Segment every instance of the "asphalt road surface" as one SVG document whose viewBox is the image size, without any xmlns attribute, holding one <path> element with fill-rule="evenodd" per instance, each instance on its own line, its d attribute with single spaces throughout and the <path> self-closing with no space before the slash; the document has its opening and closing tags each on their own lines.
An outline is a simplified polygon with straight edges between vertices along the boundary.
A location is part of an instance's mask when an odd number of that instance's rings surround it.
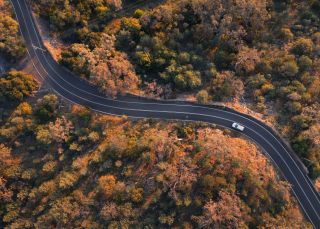
<svg viewBox="0 0 320 229">
<path fill-rule="evenodd" d="M 201 121 L 219 125 L 230 129 L 233 122 L 241 123 L 245 128 L 242 134 L 256 143 L 272 161 L 282 175 L 291 185 L 292 192 L 295 196 L 305 216 L 312 224 L 316 228 L 320 228 L 320 198 L 311 181 L 308 177 L 305 169 L 294 153 L 281 139 L 281 138 L 268 127 L 259 121 L 246 115 L 227 109 L 210 106 L 205 106 L 188 103 L 157 101 L 127 96 L 120 97 L 116 100 L 111 99 L 100 93 L 96 88 L 81 80 L 68 71 L 57 63 L 46 50 L 32 16 L 31 9 L 26 0 L 11 0 L 18 21 L 20 25 L 20 31 L 25 41 L 28 51 L 29 56 L 39 77 L 46 81 L 55 92 L 68 101 L 88 107 L 95 111 L 106 114 L 117 115 L 125 115 L 131 118 L 149 118 L 171 120 L 194 121 Z"/>
</svg>

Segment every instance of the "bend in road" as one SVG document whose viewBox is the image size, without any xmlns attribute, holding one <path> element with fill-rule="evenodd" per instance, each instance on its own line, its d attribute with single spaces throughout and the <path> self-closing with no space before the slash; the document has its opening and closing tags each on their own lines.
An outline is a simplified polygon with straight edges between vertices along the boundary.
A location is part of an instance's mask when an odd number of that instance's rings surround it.
<svg viewBox="0 0 320 229">
<path fill-rule="evenodd" d="M 46 50 L 36 25 L 32 16 L 31 9 L 25 0 L 11 0 L 18 21 L 20 25 L 20 31 L 25 41 L 29 55 L 36 70 L 39 76 L 46 80 L 55 92 L 70 102 L 86 106 L 98 112 L 113 115 L 126 115 L 132 118 L 146 118 L 191 121 L 199 121 L 211 123 L 230 128 L 233 122 L 238 122 L 245 126 L 243 134 L 260 146 L 264 153 L 266 153 L 276 166 L 283 176 L 291 185 L 292 192 L 298 200 L 300 206 L 306 217 L 312 224 L 316 228 L 320 228 L 320 200 L 319 196 L 301 163 L 294 156 L 294 154 L 278 136 L 268 127 L 259 121 L 253 118 L 231 110 L 226 110 L 208 106 L 179 102 L 169 102 L 135 98 L 127 96 L 120 97 L 120 99 L 116 100 L 111 99 L 100 93 L 97 88 L 83 81 L 58 64 Z"/>
</svg>

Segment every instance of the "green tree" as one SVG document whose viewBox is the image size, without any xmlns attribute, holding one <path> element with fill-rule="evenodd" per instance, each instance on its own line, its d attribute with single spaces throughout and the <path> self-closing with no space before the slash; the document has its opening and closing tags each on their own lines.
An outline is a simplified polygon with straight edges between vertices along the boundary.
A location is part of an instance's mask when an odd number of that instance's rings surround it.
<svg viewBox="0 0 320 229">
<path fill-rule="evenodd" d="M 299 72 L 299 68 L 295 60 L 291 60 L 289 61 L 285 61 L 281 67 L 281 72 L 283 76 L 287 77 L 292 78 Z"/>
<path fill-rule="evenodd" d="M 307 138 L 306 139 L 303 135 L 299 135 L 293 139 L 291 143 L 292 143 L 292 146 L 296 153 L 297 152 L 300 156 L 304 157 L 307 157 L 310 147 L 311 149 L 312 144 L 311 140 Z"/>
<path fill-rule="evenodd" d="M 40 98 L 37 102 L 37 108 L 35 114 L 38 119 L 40 123 L 46 123 L 49 121 L 53 121 L 55 118 L 57 113 L 58 103 L 59 102 L 57 96 L 53 94 L 47 94 L 49 95 L 45 95 L 41 100 Z"/>
<path fill-rule="evenodd" d="M 298 61 L 298 63 L 300 70 L 304 71 L 308 70 L 312 67 L 313 63 L 313 60 L 307 56 L 301 56 Z"/>
</svg>

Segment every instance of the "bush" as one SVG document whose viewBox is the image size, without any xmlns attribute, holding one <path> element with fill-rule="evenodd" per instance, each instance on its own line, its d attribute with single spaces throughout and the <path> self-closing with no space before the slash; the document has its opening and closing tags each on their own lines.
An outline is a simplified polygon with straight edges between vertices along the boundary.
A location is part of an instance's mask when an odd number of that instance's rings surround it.
<svg viewBox="0 0 320 229">
<path fill-rule="evenodd" d="M 311 39 L 307 38 L 299 38 L 294 44 L 293 49 L 292 47 L 292 52 L 297 55 L 310 55 L 313 49 L 313 43 Z"/>
<path fill-rule="evenodd" d="M 302 108 L 302 106 L 300 102 L 295 102 L 297 101 L 292 102 L 291 101 L 287 102 L 285 106 L 286 106 L 287 111 L 291 114 L 297 114 L 301 112 Z"/>
<path fill-rule="evenodd" d="M 293 39 L 294 37 L 294 36 L 290 29 L 288 28 L 282 28 L 280 32 L 280 39 L 287 41 Z"/>
<path fill-rule="evenodd" d="M 299 66 L 300 70 L 304 71 L 308 70 L 312 67 L 313 63 L 312 59 L 311 59 L 307 56 L 301 56 L 298 61 Z"/>
<path fill-rule="evenodd" d="M 234 53 L 230 53 L 226 51 L 222 50 L 219 50 L 215 56 L 215 57 L 214 61 L 218 69 L 228 69 L 232 63 L 236 59 L 236 55 Z"/>
<path fill-rule="evenodd" d="M 136 18 L 140 18 L 144 13 L 145 12 L 141 9 L 137 9 L 137 11 L 136 9 L 133 16 Z"/>
<path fill-rule="evenodd" d="M 133 188 L 130 192 L 131 200 L 136 203 L 138 203 L 142 201 L 143 200 L 143 196 L 144 190 L 141 188 Z"/>
<path fill-rule="evenodd" d="M 33 76 L 30 75 L 23 72 L 13 70 L 8 73 L 4 78 L 0 78 L 0 96 L 3 99 L 1 100 L 6 99 L 14 101 L 21 101 L 27 97 L 31 96 L 34 91 L 37 90 L 38 86 L 37 82 L 34 80 Z"/>
<path fill-rule="evenodd" d="M 193 71 L 189 70 L 179 74 L 175 77 L 174 82 L 179 89 L 183 90 L 190 89 L 194 89 L 199 87 L 200 85 L 201 87 L 201 77 L 200 72 Z"/>
<path fill-rule="evenodd" d="M 292 146 L 295 152 L 296 152 L 302 157 L 307 157 L 307 154 L 312 144 L 311 140 L 302 136 L 303 135 L 300 135 L 295 138 L 294 138 L 292 142 Z"/>
<path fill-rule="evenodd" d="M 4 55 L 4 57 L 8 60 L 12 62 L 15 62 L 20 59 L 25 55 L 26 51 L 25 47 L 19 35 L 19 26 L 17 22 L 9 16 L 6 15 L 0 12 L 0 54 Z"/>
<path fill-rule="evenodd" d="M 197 101 L 202 104 L 207 104 L 209 102 L 210 98 L 210 97 L 207 91 L 206 90 L 202 90 L 198 92 L 196 98 L 197 96 Z"/>
<path fill-rule="evenodd" d="M 299 68 L 295 60 L 290 60 L 292 61 L 288 61 L 284 62 L 282 66 L 281 67 L 281 72 L 283 76 L 287 77 L 292 78 L 299 72 Z"/>
<path fill-rule="evenodd" d="M 43 97 L 43 98 L 37 101 L 37 109 L 35 113 L 35 115 L 40 123 L 46 123 L 49 121 L 53 121 L 55 118 L 58 105 L 58 98 L 54 94 L 50 94 Z"/>
</svg>

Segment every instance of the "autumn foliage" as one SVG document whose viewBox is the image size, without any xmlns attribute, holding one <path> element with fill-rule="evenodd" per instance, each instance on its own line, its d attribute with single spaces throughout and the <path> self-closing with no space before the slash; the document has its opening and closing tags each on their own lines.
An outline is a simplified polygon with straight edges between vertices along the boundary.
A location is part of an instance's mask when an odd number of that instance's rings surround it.
<svg viewBox="0 0 320 229">
<path fill-rule="evenodd" d="M 192 123 L 188 124 L 147 120 L 130 121 L 125 118 L 98 115 L 82 107 L 74 106 L 70 109 L 66 107 L 59 109 L 57 104 L 62 103 L 53 95 L 47 95 L 31 106 L 25 102 L 21 103 L 0 129 L 0 216 L 1 224 L 10 228 L 50 228 L 58 226 L 62 228 L 92 227 L 97 228 L 142 227 L 155 228 L 178 227 L 182 225 L 186 228 L 222 228 L 277 227 L 281 226 L 309 228 L 290 192 L 289 185 L 280 179 L 267 158 L 251 143 L 227 131 L 201 123 Z M 51 114 L 45 119 L 37 113 L 44 108 Z M 54 107 L 52 115 L 50 106 Z"/>
<path fill-rule="evenodd" d="M 26 50 L 21 37 L 19 34 L 19 26 L 18 22 L 14 19 L 15 17 L 9 1 L 7 0 L 0 0 L 0 55 L 10 62 L 16 62 L 22 59 L 26 53 Z"/>
<path fill-rule="evenodd" d="M 160 98 L 173 98 L 187 94 L 195 97 L 199 103 L 224 102 L 237 102 L 276 120 L 275 124 L 308 168 L 312 178 L 316 179 L 320 175 L 319 156 L 319 144 L 305 132 L 313 132 L 317 123 L 317 118 L 309 114 L 310 110 L 318 111 L 320 91 L 319 55 L 320 37 L 319 25 L 320 20 L 318 0 L 307 1 L 237 0 L 233 1 L 217 0 L 167 0 L 148 10 L 148 3 L 158 1 L 146 1 L 141 4 L 141 9 L 130 12 L 130 1 L 115 1 L 124 7 L 124 12 L 114 12 L 112 8 L 104 15 L 93 13 L 101 2 L 95 1 L 86 9 L 84 3 L 69 2 L 67 8 L 62 13 L 58 11 L 61 3 L 55 8 L 50 8 L 49 12 L 43 12 L 53 25 L 57 20 L 66 26 L 64 15 L 74 14 L 69 9 L 74 9 L 88 16 L 74 17 L 78 20 L 82 18 L 83 23 L 77 22 L 73 29 L 73 37 L 60 30 L 59 34 L 72 44 L 64 53 L 61 62 L 77 74 L 87 79 L 109 95 L 114 96 L 119 93 L 135 93 L 139 89 L 139 93 L 148 96 Z M 51 14 L 60 16 L 50 18 Z M 90 23 L 88 18 L 96 19 Z"/>
</svg>

